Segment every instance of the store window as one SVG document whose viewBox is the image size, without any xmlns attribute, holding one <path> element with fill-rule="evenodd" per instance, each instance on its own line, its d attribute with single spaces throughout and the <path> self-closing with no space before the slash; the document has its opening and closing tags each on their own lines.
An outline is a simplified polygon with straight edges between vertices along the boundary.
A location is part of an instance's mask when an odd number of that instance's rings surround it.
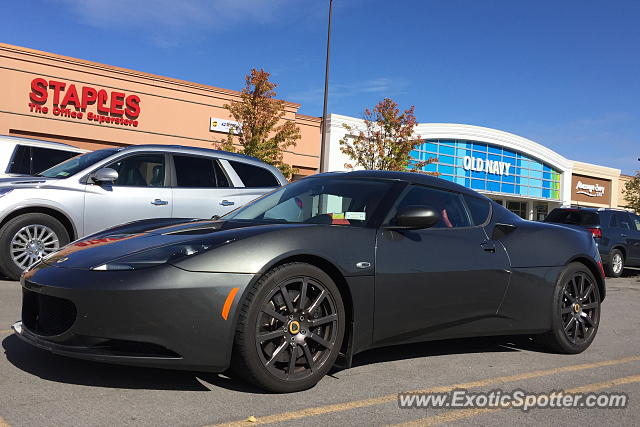
<svg viewBox="0 0 640 427">
<path fill-rule="evenodd" d="M 527 202 L 509 201 L 507 203 L 507 209 L 524 219 L 528 219 L 528 215 Z"/>
<path fill-rule="evenodd" d="M 535 207 L 534 211 L 535 215 L 535 220 L 538 221 L 544 221 L 548 214 L 548 205 L 546 204 L 537 204 Z"/>
</svg>

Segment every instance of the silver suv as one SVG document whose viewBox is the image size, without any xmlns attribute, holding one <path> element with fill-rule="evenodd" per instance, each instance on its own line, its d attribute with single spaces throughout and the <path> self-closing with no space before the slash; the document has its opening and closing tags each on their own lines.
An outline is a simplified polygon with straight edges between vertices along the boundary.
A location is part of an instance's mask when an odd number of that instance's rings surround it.
<svg viewBox="0 0 640 427">
<path fill-rule="evenodd" d="M 216 215 L 220 216 L 287 182 L 278 169 L 251 157 L 214 150 L 166 145 L 138 145 L 124 148 L 103 149 L 77 156 L 34 176 L 0 179 L 0 271 L 10 279 L 17 279 L 23 271 L 43 257 L 74 240 L 115 225 L 141 219 L 168 217 L 181 218 L 210 218 Z"/>
</svg>

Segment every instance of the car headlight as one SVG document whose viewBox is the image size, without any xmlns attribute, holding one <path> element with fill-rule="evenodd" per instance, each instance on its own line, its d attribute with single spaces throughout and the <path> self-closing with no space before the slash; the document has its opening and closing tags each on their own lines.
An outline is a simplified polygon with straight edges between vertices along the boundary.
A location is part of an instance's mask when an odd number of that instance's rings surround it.
<svg viewBox="0 0 640 427">
<path fill-rule="evenodd" d="M 204 251 L 209 249 L 212 245 L 199 243 L 190 243 L 186 244 L 181 244 L 164 246 L 140 252 L 125 256 L 95 267 L 90 270 L 103 271 L 112 271 L 135 270 L 143 269 L 177 261 Z"/>
</svg>

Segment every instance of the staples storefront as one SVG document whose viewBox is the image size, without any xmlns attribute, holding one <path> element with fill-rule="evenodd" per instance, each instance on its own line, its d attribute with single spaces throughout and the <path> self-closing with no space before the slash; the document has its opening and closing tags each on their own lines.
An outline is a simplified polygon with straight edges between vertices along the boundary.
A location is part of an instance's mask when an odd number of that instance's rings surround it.
<svg viewBox="0 0 640 427">
<path fill-rule="evenodd" d="M 439 173 L 440 178 L 452 181 L 475 190 L 490 197 L 524 218 L 542 220 L 552 208 L 572 204 L 571 177 L 572 162 L 555 152 L 531 140 L 503 131 L 476 126 L 456 124 L 419 124 L 415 131 L 422 141 L 411 154 L 417 161 L 437 157 L 437 162 L 424 166 L 423 171 Z M 344 164 L 350 161 L 340 152 L 339 141 L 348 136 L 343 123 L 357 129 L 363 125 L 361 120 L 343 116 L 331 115 L 329 125 L 328 170 L 344 170 Z"/>
</svg>

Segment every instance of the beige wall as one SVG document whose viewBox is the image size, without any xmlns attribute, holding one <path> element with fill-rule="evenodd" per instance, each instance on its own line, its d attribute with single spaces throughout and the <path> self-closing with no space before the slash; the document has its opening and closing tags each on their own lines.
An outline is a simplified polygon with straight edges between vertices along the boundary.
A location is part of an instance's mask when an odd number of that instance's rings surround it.
<svg viewBox="0 0 640 427">
<path fill-rule="evenodd" d="M 572 176 L 573 174 L 571 193 L 572 191 L 572 204 L 576 204 L 581 206 L 598 207 L 618 207 L 620 169 L 616 169 L 592 164 L 574 161 L 573 163 Z M 593 183 L 599 183 L 606 187 L 606 197 L 594 198 L 594 201 L 587 201 L 591 199 L 580 196 L 576 201 L 576 182 L 575 175 L 586 177 L 583 181 L 591 183 L 588 178 L 592 178 Z"/>
<path fill-rule="evenodd" d="M 239 92 L 139 72 L 0 43 L 0 91 L 2 98 L 0 105 L 0 134 L 33 137 L 63 142 L 83 148 L 92 149 L 133 144 L 176 144 L 210 148 L 215 148 L 215 142 L 225 138 L 226 134 L 209 131 L 209 117 L 230 118 L 227 110 L 222 107 L 231 100 L 239 100 Z M 37 77 L 73 84 L 79 89 L 83 86 L 135 95 L 140 98 L 140 113 L 137 127 L 106 123 L 101 124 L 85 119 L 89 112 L 97 113 L 95 105 L 88 105 L 81 120 L 53 115 L 52 95 L 43 105 L 49 108 L 48 114 L 32 112 L 29 107 L 32 80 Z M 319 165 L 320 135 L 320 118 L 296 114 L 300 104 L 286 102 L 285 107 L 285 120 L 292 120 L 300 127 L 303 137 L 296 147 L 285 153 L 285 162 L 299 168 L 302 174 L 306 175 L 316 171 Z"/>
</svg>

